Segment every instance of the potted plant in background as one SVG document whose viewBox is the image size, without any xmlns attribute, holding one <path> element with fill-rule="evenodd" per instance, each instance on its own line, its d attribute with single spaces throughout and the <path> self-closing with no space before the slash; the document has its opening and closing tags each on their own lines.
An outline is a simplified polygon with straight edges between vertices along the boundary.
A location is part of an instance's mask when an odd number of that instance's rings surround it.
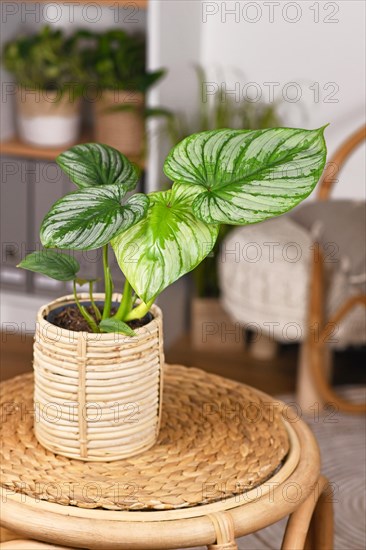
<svg viewBox="0 0 366 550">
<path fill-rule="evenodd" d="M 219 234 L 214 247 L 210 254 L 192 272 L 195 289 L 195 295 L 192 300 L 191 307 L 191 343 L 196 350 L 225 351 L 244 350 L 245 341 L 243 331 L 238 323 L 233 322 L 221 305 L 217 263 L 222 242 L 231 229 L 229 225 L 222 224 L 220 228 Z M 168 126 L 171 142 L 177 143 L 190 134 L 194 133 L 222 128 L 247 129 L 261 129 L 281 126 L 283 122 L 279 112 L 279 103 L 275 101 L 268 103 L 262 100 L 250 101 L 244 98 L 239 101 L 231 95 L 226 94 L 219 87 L 204 100 L 203 94 L 204 86 L 211 81 L 202 67 L 196 66 L 196 72 L 199 86 L 198 111 L 193 124 L 189 124 L 184 116 L 176 115 L 168 120 Z"/>
<path fill-rule="evenodd" d="M 17 109 L 17 125 L 20 138 L 27 143 L 43 147 L 55 147 L 68 145 L 76 142 L 79 134 L 80 118 L 80 98 L 84 76 L 81 59 L 75 37 L 66 38 L 61 30 L 54 30 L 46 26 L 36 34 L 29 36 L 22 36 L 10 41 L 4 46 L 3 57 L 4 67 L 15 76 L 17 87 L 16 99 Z"/>
<path fill-rule="evenodd" d="M 134 189 L 139 175 L 123 154 L 105 145 L 89 144 L 75 146 L 58 157 L 58 163 L 79 189 L 55 202 L 43 220 L 40 233 L 44 247 L 73 250 L 102 249 L 105 294 L 94 296 L 92 280 L 89 295 L 77 295 L 78 274 L 78 264 L 71 255 L 52 250 L 31 253 L 19 266 L 62 280 L 73 281 L 74 294 L 42 307 L 39 312 L 34 350 L 35 402 L 40 409 L 35 427 L 37 439 L 51 451 L 84 460 L 111 460 L 132 455 L 153 445 L 157 438 L 162 401 L 163 338 L 161 312 L 154 302 L 162 291 L 181 276 L 197 267 L 214 246 L 222 224 L 241 225 L 260 222 L 286 212 L 310 194 L 319 179 L 325 163 L 326 149 L 322 129 L 312 130 L 277 128 L 256 131 L 220 130 L 205 132 L 188 137 L 173 148 L 165 161 L 164 172 L 174 182 L 171 189 L 147 194 L 133 194 L 125 201 L 126 194 Z M 126 280 L 122 295 L 114 294 L 108 261 L 108 250 L 111 245 Z M 55 418 L 49 418 L 49 404 L 56 405 Z M 87 412 L 91 406 L 94 412 L 91 419 Z"/>
<path fill-rule="evenodd" d="M 145 95 L 148 89 L 164 75 L 164 70 L 150 72 L 146 70 L 146 52 L 144 36 L 136 34 L 129 34 L 122 30 L 109 30 L 103 33 L 94 33 L 87 31 L 79 31 L 77 36 L 85 41 L 82 50 L 83 63 L 90 82 L 96 85 L 96 94 L 93 103 L 94 125 L 94 136 L 97 141 L 109 145 L 134 158 L 139 157 L 143 154 L 145 141 L 145 117 L 154 114 L 162 114 L 162 110 L 153 110 L 145 108 Z"/>
</svg>

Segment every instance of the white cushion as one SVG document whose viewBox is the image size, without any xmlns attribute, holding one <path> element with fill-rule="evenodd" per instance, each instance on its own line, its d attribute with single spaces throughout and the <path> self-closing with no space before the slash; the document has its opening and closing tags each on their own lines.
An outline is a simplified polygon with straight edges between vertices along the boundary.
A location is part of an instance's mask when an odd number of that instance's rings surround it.
<svg viewBox="0 0 366 550">
<path fill-rule="evenodd" d="M 307 311 L 310 250 L 312 243 L 310 234 L 289 217 L 282 217 L 257 225 L 250 225 L 234 229 L 223 242 L 218 262 L 222 304 L 229 314 L 236 320 L 257 330 L 261 329 L 266 334 L 273 335 L 277 341 L 284 342 L 301 341 L 305 333 L 305 326 Z"/>
<path fill-rule="evenodd" d="M 274 337 L 278 342 L 289 342 L 302 341 L 307 332 L 308 294 L 313 241 L 316 234 L 322 244 L 332 243 L 327 252 L 336 250 L 337 254 L 326 258 L 336 261 L 326 261 L 325 266 L 328 275 L 326 305 L 327 320 L 351 296 L 365 291 L 365 277 L 361 269 L 365 264 L 365 250 L 360 229 L 365 222 L 364 204 L 351 201 L 334 201 L 334 210 L 331 202 L 309 203 L 291 214 L 259 224 L 236 228 L 227 236 L 222 246 L 218 267 L 219 271 L 222 304 L 232 318 L 248 327 Z M 366 343 L 366 322 L 365 309 L 359 305 L 336 327 L 329 344 L 335 348 Z"/>
</svg>

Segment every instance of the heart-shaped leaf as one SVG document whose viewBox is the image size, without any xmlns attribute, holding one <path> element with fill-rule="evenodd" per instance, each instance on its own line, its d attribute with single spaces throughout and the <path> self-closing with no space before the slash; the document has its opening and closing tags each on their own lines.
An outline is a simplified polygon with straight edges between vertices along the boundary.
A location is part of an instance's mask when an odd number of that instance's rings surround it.
<svg viewBox="0 0 366 550">
<path fill-rule="evenodd" d="M 34 252 L 29 254 L 16 266 L 22 268 L 45 275 L 60 281 L 70 281 L 75 279 L 80 267 L 78 261 L 72 257 L 64 253 L 48 250 L 42 250 L 44 251 Z"/>
<path fill-rule="evenodd" d="M 109 146 L 96 143 L 89 143 L 74 146 L 57 157 L 56 161 L 62 169 L 79 188 L 92 187 L 104 185 L 122 185 L 127 190 L 131 190 L 135 188 L 139 176 L 136 167 L 121 153 L 117 150 Z"/>
<path fill-rule="evenodd" d="M 274 128 L 263 130 L 217 130 L 196 134 L 185 139 L 172 149 L 165 162 L 164 171 L 173 180 L 190 187 L 195 190 L 196 197 L 193 203 L 193 209 L 196 216 L 207 223 L 243 224 L 256 223 L 283 213 L 292 208 L 310 194 L 320 177 L 326 161 L 326 147 L 323 135 L 324 129 L 308 130 L 285 128 Z"/>
<path fill-rule="evenodd" d="M 136 336 L 136 334 L 129 325 L 119 320 L 111 318 L 108 318 L 101 321 L 99 325 L 100 329 L 107 333 L 121 333 L 126 335 L 132 337 Z"/>
<path fill-rule="evenodd" d="M 79 250 L 96 249 L 106 244 L 121 231 L 125 230 L 138 221 L 144 216 L 148 206 L 149 199 L 143 194 L 134 194 L 125 204 L 120 204 L 126 192 L 122 187 L 113 185 L 83 189 L 70 193 L 55 203 L 42 222 L 40 234 L 41 241 L 44 246 L 54 248 Z"/>
<path fill-rule="evenodd" d="M 205 224 L 196 218 L 192 211 L 192 199 L 195 195 L 195 190 L 187 186 L 179 185 L 167 191 L 162 191 L 150 194 L 150 204 L 145 218 L 129 229 L 120 234 L 111 242 L 121 269 L 139 297 L 146 303 L 153 299 L 165 288 L 184 274 L 195 268 L 208 254 L 214 246 L 218 233 L 218 226 Z"/>
</svg>

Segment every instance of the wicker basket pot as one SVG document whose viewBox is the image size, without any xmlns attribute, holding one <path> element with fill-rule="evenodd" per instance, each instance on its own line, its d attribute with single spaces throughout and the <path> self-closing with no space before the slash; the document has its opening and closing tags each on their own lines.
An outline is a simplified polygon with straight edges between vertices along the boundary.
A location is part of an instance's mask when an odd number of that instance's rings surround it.
<svg viewBox="0 0 366 550">
<path fill-rule="evenodd" d="M 138 157 L 143 153 L 144 143 L 144 119 L 143 115 L 144 99 L 144 95 L 138 92 L 119 90 L 104 90 L 98 98 L 93 103 L 95 131 L 95 141 L 112 146 L 127 156 Z M 118 111 L 118 107 L 123 108 Z"/>
<path fill-rule="evenodd" d="M 58 91 L 40 90 L 32 90 L 19 88 L 16 95 L 17 111 L 17 124 L 20 139 L 25 142 L 34 145 L 48 148 L 65 146 L 73 144 L 78 140 L 81 119 L 80 110 L 81 101 L 72 97 L 72 93 L 65 92 L 62 97 Z"/>
<path fill-rule="evenodd" d="M 74 296 L 66 296 L 40 308 L 38 313 L 34 349 L 34 372 L 35 434 L 39 442 L 50 451 L 72 458 L 88 461 L 111 461 L 135 455 L 152 447 L 157 439 L 160 423 L 162 400 L 162 371 L 164 359 L 163 349 L 162 312 L 155 304 L 151 309 L 153 320 L 144 326 L 135 330 L 136 337 L 128 337 L 122 334 L 100 334 L 70 331 L 56 326 L 46 319 L 52 312 L 74 302 Z M 79 298 L 85 303 L 89 299 L 87 294 L 80 294 Z M 96 294 L 96 300 L 104 301 L 104 294 Z M 114 295 L 113 300 L 119 299 L 120 295 Z"/>
</svg>

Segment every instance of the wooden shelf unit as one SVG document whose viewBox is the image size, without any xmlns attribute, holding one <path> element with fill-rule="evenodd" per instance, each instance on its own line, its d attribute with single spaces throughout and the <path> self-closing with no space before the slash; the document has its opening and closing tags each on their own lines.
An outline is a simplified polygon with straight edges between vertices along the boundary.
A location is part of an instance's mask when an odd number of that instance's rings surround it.
<svg viewBox="0 0 366 550">
<path fill-rule="evenodd" d="M 53 162 L 59 154 L 69 148 L 69 146 L 50 148 L 39 147 L 22 142 L 19 138 L 16 137 L 11 139 L 0 141 L 0 154 L 26 159 L 43 160 Z M 107 7 L 129 7 L 143 10 L 147 10 L 149 0 L 96 0 L 96 4 Z M 128 157 L 130 161 L 137 165 L 141 169 L 145 169 L 145 159 L 140 157 L 136 158 Z M 89 133 L 83 133 L 77 143 L 85 143 L 94 141 L 92 137 Z M 25 3 L 33 3 L 44 4 L 50 1 L 48 0 L 25 0 Z M 56 0 L 56 3 L 62 4 L 75 3 L 73 0 Z M 81 4 L 90 4 L 90 0 L 77 0 Z M 16 1 L 15 4 L 20 4 L 20 1 Z"/>
<path fill-rule="evenodd" d="M 71 146 L 66 146 L 55 148 L 44 148 L 22 142 L 17 138 L 6 140 L 0 142 L 0 154 L 27 159 L 42 160 L 53 162 L 59 154 L 68 149 Z M 142 169 L 146 166 L 143 158 L 132 158 L 128 157 L 130 161 L 138 166 Z M 90 135 L 84 134 L 77 143 L 85 143 L 93 141 L 93 139 Z"/>
</svg>

